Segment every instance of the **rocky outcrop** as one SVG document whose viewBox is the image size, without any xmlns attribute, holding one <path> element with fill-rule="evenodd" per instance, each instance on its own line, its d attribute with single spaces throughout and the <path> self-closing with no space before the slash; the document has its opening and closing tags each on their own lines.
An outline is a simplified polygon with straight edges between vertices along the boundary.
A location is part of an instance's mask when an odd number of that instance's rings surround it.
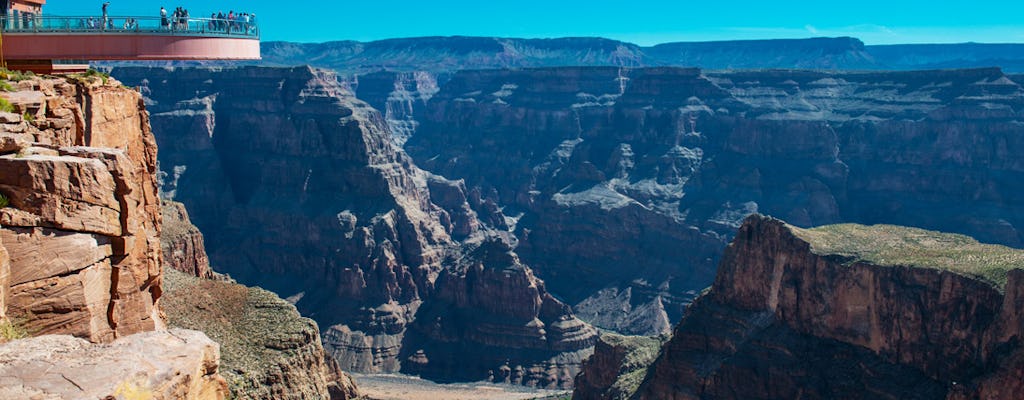
<svg viewBox="0 0 1024 400">
<path fill-rule="evenodd" d="M 648 368 L 655 360 L 666 337 L 658 337 L 622 336 L 613 334 L 602 334 L 594 349 L 594 353 L 583 365 L 581 373 L 576 376 L 572 398 L 580 400 L 594 399 L 621 400 L 629 399 L 636 391 L 647 374 Z"/>
<path fill-rule="evenodd" d="M 232 395 L 238 399 L 327 399 L 342 400 L 355 398 L 358 394 L 353 381 L 324 350 L 321 344 L 318 325 L 310 319 L 301 317 L 295 307 L 268 291 L 228 282 L 201 279 L 176 270 L 167 270 L 164 283 L 166 296 L 163 303 L 170 326 L 191 329 L 201 329 L 221 345 L 222 374 L 230 385 Z"/>
<path fill-rule="evenodd" d="M 516 251 L 529 266 L 585 320 L 609 329 L 638 334 L 662 333 L 682 316 L 686 304 L 711 282 L 722 250 L 746 216 L 757 211 L 780 216 L 800 227 L 843 222 L 890 223 L 968 234 L 984 241 L 1019 246 L 1024 243 L 1020 181 L 1024 176 L 1024 144 L 1018 134 L 1024 108 L 1024 91 L 998 69 L 908 72 L 839 72 L 783 71 L 711 72 L 674 68 L 552 68 L 458 72 L 435 94 L 417 115 L 420 125 L 404 147 L 423 169 L 464 183 L 468 190 L 499 206 L 520 243 Z"/>
<path fill-rule="evenodd" d="M 837 225 L 804 230 L 758 215 L 749 218 L 725 253 L 714 286 L 692 306 L 657 359 L 635 399 L 668 399 L 911 398 L 920 399 L 965 398 L 1014 399 L 1021 372 L 1020 356 L 1024 351 L 1017 339 L 1024 328 L 1019 317 L 1020 289 L 1024 275 L 1024 252 L 1000 246 L 982 245 L 967 237 L 892 226 Z"/>
<path fill-rule="evenodd" d="M 453 370 L 439 369 L 438 379 L 485 378 L 487 370 L 501 367 L 494 361 L 513 358 L 525 366 L 552 365 L 554 386 L 571 381 L 572 368 L 592 344 L 593 329 L 574 318 L 560 302 L 545 299 L 541 281 L 528 272 L 489 275 L 495 290 L 514 288 L 521 296 L 506 300 L 505 312 L 537 313 L 534 302 L 541 301 L 552 309 L 539 315 L 550 335 L 522 335 L 516 340 L 507 340 L 498 331 L 491 340 L 472 330 L 455 330 L 459 337 L 431 335 L 432 329 L 409 329 L 420 320 L 421 310 L 436 310 L 448 301 L 440 284 L 446 275 L 459 274 L 447 260 L 461 260 L 467 242 L 507 228 L 505 216 L 495 202 L 467 189 L 464 182 L 426 174 L 395 144 L 389 126 L 379 113 L 355 98 L 332 73 L 307 68 L 244 68 L 227 70 L 122 69 L 112 73 L 146 92 L 162 151 L 163 193 L 185 204 L 194 223 L 203 230 L 211 261 L 240 282 L 268 288 L 293 302 L 300 311 L 321 323 L 324 345 L 346 371 L 389 372 L 414 368 L 421 360 L 406 351 L 424 350 L 436 364 L 454 365 Z M 464 365 L 456 365 L 441 351 L 456 342 L 491 344 L 485 351 L 458 355 Z M 482 318 L 481 311 L 463 306 L 464 313 L 444 323 L 464 327 Z M 504 294 L 479 292 L 470 296 L 478 302 Z"/>
<path fill-rule="evenodd" d="M 203 236 L 197 227 L 193 225 L 183 204 L 165 199 L 162 203 L 162 227 L 161 246 L 165 266 L 200 278 L 211 279 L 215 278 L 215 272 L 211 269 L 205 248 Z"/>
<path fill-rule="evenodd" d="M 221 400 L 227 398 L 227 384 L 219 374 L 218 345 L 201 332 L 178 329 L 165 331 L 140 333 L 124 337 L 107 344 L 92 344 L 85 340 L 65 335 L 48 335 L 0 344 L 0 399 L 102 399 Z"/>
<path fill-rule="evenodd" d="M 530 268 L 520 263 L 507 238 L 491 237 L 468 243 L 462 257 L 451 262 L 456 266 L 446 270 L 437 281 L 435 295 L 419 309 L 413 329 L 426 340 L 408 342 L 405 347 L 408 358 L 406 370 L 430 378 L 478 381 L 484 379 L 498 383 L 511 383 L 544 388 L 570 388 L 582 360 L 589 355 L 598 334 L 592 327 L 576 318 L 567 306 L 548 293 L 543 282 L 536 278 Z"/>
<path fill-rule="evenodd" d="M 70 334 L 101 343 L 129 334 L 162 328 L 163 324 L 156 304 L 161 295 L 160 212 L 156 184 L 156 147 L 140 94 L 119 86 L 119 82 L 96 77 L 92 79 L 36 78 L 13 83 L 14 91 L 3 95 L 14 105 L 15 113 L 1 116 L 0 133 L 8 143 L 0 157 L 0 191 L 9 201 L 9 206 L 0 210 L 0 239 L 10 256 L 8 315 L 25 320 L 25 329 L 36 334 Z"/>
</svg>

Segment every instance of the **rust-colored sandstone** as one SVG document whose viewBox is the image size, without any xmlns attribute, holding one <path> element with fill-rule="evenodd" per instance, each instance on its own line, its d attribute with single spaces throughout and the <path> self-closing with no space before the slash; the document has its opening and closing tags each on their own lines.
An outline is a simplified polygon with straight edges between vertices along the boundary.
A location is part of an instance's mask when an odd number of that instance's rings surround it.
<svg viewBox="0 0 1024 400">
<path fill-rule="evenodd" d="M 156 147 L 140 95 L 116 84 L 58 79 L 35 79 L 17 82 L 15 92 L 6 94 L 18 113 L 0 115 L 0 135 L 6 145 L 0 159 L 0 192 L 8 198 L 11 206 L 0 209 L 0 239 L 10 256 L 7 314 L 25 318 L 28 330 L 36 334 L 69 334 L 97 342 L 106 342 L 122 336 L 164 327 L 156 305 L 160 296 L 161 254 L 159 249 L 160 211 L 156 187 Z"/>
</svg>

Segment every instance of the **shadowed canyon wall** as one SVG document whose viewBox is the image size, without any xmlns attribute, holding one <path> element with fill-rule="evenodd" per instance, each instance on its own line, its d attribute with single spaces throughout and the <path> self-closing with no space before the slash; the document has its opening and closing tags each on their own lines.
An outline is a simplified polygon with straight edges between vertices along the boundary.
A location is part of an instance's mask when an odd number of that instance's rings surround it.
<svg viewBox="0 0 1024 400">
<path fill-rule="evenodd" d="M 827 399 L 831 398 L 984 399 L 1010 399 L 1018 397 L 1024 365 L 1019 337 L 1022 328 L 1019 309 L 1024 252 L 999 246 L 983 245 L 967 237 L 894 226 L 867 226 L 844 225 L 801 230 L 775 219 L 754 215 L 740 229 L 734 242 L 727 248 L 714 285 L 689 310 L 649 370 L 638 391 L 619 398 L 648 399 Z M 574 398 L 600 398 L 614 388 L 601 376 L 619 367 L 615 361 L 609 365 L 588 364 Z M 595 359 L 615 359 L 615 348 L 599 348 Z"/>
<path fill-rule="evenodd" d="M 574 316 L 605 328 L 631 333 L 666 333 L 699 291 L 711 282 L 722 250 L 746 216 L 757 211 L 777 215 L 800 227 L 841 222 L 894 223 L 969 234 L 983 241 L 1020 246 L 1024 212 L 1017 184 L 1022 177 L 1021 87 L 998 69 L 840 73 L 797 71 L 715 72 L 678 68 L 575 68 L 461 71 L 446 79 L 412 73 L 379 73 L 358 81 L 355 93 L 387 111 L 387 118 L 353 96 L 334 75 L 308 68 L 208 70 L 118 69 L 113 73 L 146 93 L 160 144 L 164 191 L 184 203 L 206 237 L 211 259 L 240 281 L 273 289 L 324 326 L 324 341 L 345 369 L 364 371 L 415 371 L 436 379 L 489 379 L 564 387 L 582 351 L 593 344 L 593 331 Z M 488 350 L 464 359 L 458 340 Z M 393 144 L 407 139 L 403 150 Z"/>
<path fill-rule="evenodd" d="M 404 147 L 422 168 L 451 179 L 462 179 L 471 192 L 500 205 L 520 243 L 517 252 L 548 284 L 549 289 L 565 298 L 584 319 L 604 327 L 632 333 L 663 333 L 681 316 L 684 305 L 711 280 L 720 253 L 745 216 L 756 211 L 777 215 L 800 227 L 841 222 L 894 223 L 969 234 L 983 241 L 1021 246 L 1024 211 L 1019 182 L 1022 176 L 1020 121 L 1024 105 L 1021 87 L 997 69 L 910 72 L 838 73 L 799 71 L 707 72 L 693 69 L 562 68 L 458 72 L 416 115 L 420 126 Z"/>
<path fill-rule="evenodd" d="M 147 97 L 162 153 L 163 192 L 186 205 L 193 221 L 204 232 L 211 263 L 243 283 L 261 286 L 281 294 L 324 327 L 323 341 L 345 370 L 368 372 L 414 370 L 437 379 L 502 379 L 501 367 L 533 371 L 533 379 L 520 378 L 517 383 L 548 387 L 568 386 L 596 337 L 594 329 L 574 317 L 569 308 L 545 292 L 541 283 L 507 246 L 508 257 L 466 265 L 455 262 L 471 255 L 475 243 L 499 240 L 505 219 L 496 205 L 466 190 L 464 184 L 420 171 L 403 151 L 394 145 L 391 131 L 382 115 L 354 97 L 331 73 L 304 68 L 243 68 L 230 70 L 117 69 L 113 74 L 140 88 Z M 451 306 L 464 312 L 442 320 L 420 320 L 420 312 Z M 487 352 L 449 353 L 450 343 L 487 346 Z M 492 319 L 496 325 L 478 326 L 474 321 Z M 487 316 L 475 306 L 493 304 Z"/>
</svg>

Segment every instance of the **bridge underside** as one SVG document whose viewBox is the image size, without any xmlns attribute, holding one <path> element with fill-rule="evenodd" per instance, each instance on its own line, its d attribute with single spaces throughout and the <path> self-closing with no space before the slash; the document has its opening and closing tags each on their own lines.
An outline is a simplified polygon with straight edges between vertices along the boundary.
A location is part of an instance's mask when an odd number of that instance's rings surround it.
<svg viewBox="0 0 1024 400">
<path fill-rule="evenodd" d="M 260 58 L 260 40 L 250 38 L 123 34 L 25 34 L 7 33 L 2 35 L 2 51 L 9 68 L 25 70 L 41 73 L 77 72 L 88 62 L 72 63 L 53 62 L 53 60 L 237 60 L 255 60 Z"/>
</svg>

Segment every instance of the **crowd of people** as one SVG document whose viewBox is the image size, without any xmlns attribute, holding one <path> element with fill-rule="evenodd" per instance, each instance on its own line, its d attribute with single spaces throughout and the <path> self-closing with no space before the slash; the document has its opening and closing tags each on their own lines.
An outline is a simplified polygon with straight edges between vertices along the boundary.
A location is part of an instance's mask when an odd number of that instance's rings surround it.
<svg viewBox="0 0 1024 400">
<path fill-rule="evenodd" d="M 223 11 L 211 14 L 209 20 L 202 21 L 191 18 L 189 10 L 179 6 L 170 14 L 164 7 L 160 7 L 160 29 L 171 31 L 180 31 L 221 32 L 231 34 L 257 34 L 256 21 L 256 15 L 252 13 L 229 11 L 226 15 Z M 115 24 L 114 19 L 109 17 L 108 12 L 110 1 L 102 3 L 102 17 L 98 18 L 92 17 L 80 19 L 78 23 L 80 29 L 99 30 L 115 30 L 115 27 L 125 30 L 140 30 L 139 20 L 131 17 L 123 19 L 123 24 Z"/>
<path fill-rule="evenodd" d="M 246 12 L 236 13 L 232 10 L 225 14 L 222 11 L 217 13 L 212 13 L 205 27 L 211 31 L 222 31 L 226 33 L 243 33 L 250 34 L 256 32 L 255 14 Z M 189 27 L 190 15 L 188 10 L 178 6 L 169 20 L 166 10 L 162 6 L 160 12 L 161 18 L 161 25 L 164 29 L 181 30 L 185 30 L 194 29 Z"/>
</svg>

